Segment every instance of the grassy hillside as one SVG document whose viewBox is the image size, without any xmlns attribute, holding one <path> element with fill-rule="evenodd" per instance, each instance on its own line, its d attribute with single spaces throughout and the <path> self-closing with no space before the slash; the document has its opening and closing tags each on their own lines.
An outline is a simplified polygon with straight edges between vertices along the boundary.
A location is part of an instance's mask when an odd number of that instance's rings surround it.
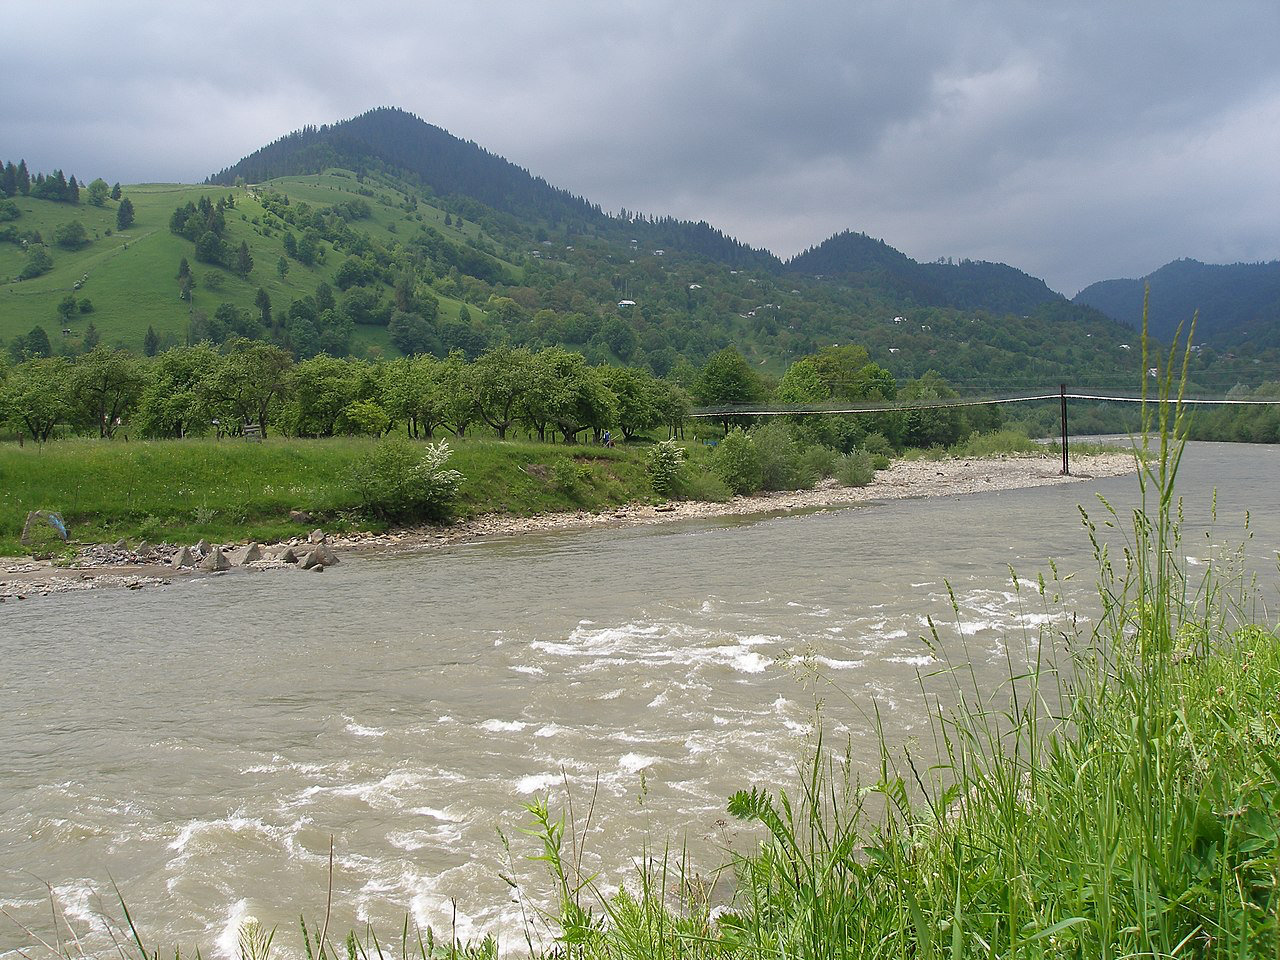
<svg viewBox="0 0 1280 960">
<path fill-rule="evenodd" d="M 336 275 L 343 256 L 325 243 L 324 260 L 309 267 L 290 259 L 288 274 L 280 276 L 276 265 L 285 253 L 282 233 L 265 225 L 269 217 L 254 192 L 248 189 L 165 184 L 127 186 L 124 193 L 135 207 L 135 223 L 125 232 L 114 231 L 118 203 L 75 205 L 20 196 L 14 200 L 22 215 L 13 224 L 20 232 L 39 231 L 55 263 L 51 271 L 31 280 L 16 280 L 27 257 L 16 244 L 0 244 L 0 340 L 7 342 L 41 324 L 54 344 L 77 348 L 91 321 L 105 342 L 140 352 L 149 325 L 160 335 L 163 343 L 184 343 L 192 309 L 213 312 L 224 301 L 252 311 L 259 286 L 267 291 L 276 310 L 285 310 L 293 299 L 311 295 L 322 280 L 337 289 Z M 294 200 L 320 207 L 358 198 L 367 201 L 373 214 L 359 225 L 372 238 L 386 244 L 427 224 L 462 243 L 479 235 L 478 225 L 460 220 L 445 227 L 446 212 L 424 203 L 411 213 L 404 208 L 406 194 L 386 186 L 361 186 L 351 174 L 333 170 L 328 174 L 277 180 L 269 188 Z M 255 266 L 246 279 L 228 269 L 195 261 L 194 243 L 169 231 L 169 218 L 177 207 L 205 196 L 213 200 L 231 195 L 236 205 L 227 212 L 227 240 L 233 247 L 247 241 Z M 398 355 L 383 327 L 356 326 L 352 352 L 360 356 L 373 346 L 386 355 Z M 91 241 L 81 250 L 64 250 L 51 242 L 58 225 L 78 220 L 85 226 Z M 190 303 L 179 298 L 178 264 L 185 256 L 198 279 Z M 77 314 L 65 324 L 57 306 L 69 294 L 93 303 L 93 313 Z M 441 295 L 440 318 L 456 319 L 462 303 Z"/>
</svg>

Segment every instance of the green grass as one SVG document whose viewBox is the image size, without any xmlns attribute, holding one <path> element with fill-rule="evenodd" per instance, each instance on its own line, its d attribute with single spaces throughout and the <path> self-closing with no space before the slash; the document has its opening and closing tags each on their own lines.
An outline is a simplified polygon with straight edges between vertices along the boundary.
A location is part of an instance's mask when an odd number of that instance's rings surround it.
<svg viewBox="0 0 1280 960">
<path fill-rule="evenodd" d="M 273 437 L 259 444 L 238 440 L 107 441 L 75 439 L 22 447 L 9 443 L 0 446 L 0 556 L 28 553 L 18 541 L 28 510 L 59 511 L 70 526 L 73 539 L 82 542 L 112 542 L 120 538 L 170 542 L 276 540 L 306 532 L 309 527 L 289 520 L 290 510 L 303 510 L 338 529 L 375 527 L 357 514 L 358 495 L 350 477 L 353 463 L 377 442 L 366 438 L 295 440 Z M 564 447 L 546 444 L 466 438 L 449 442 L 455 454 L 449 465 L 464 475 L 457 512 L 462 518 L 495 511 L 525 516 L 537 512 L 589 509 L 653 498 L 643 467 L 643 448 Z M 569 458 L 579 467 L 572 484 L 557 483 L 556 464 Z"/>
</svg>

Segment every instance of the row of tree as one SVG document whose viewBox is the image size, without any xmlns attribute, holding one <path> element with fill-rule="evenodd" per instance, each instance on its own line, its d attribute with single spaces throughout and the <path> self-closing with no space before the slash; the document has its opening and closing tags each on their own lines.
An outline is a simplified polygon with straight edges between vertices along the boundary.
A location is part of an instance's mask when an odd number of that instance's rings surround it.
<svg viewBox="0 0 1280 960">
<path fill-rule="evenodd" d="M 442 359 L 427 354 L 378 363 L 320 355 L 296 362 L 289 352 L 268 343 L 240 337 L 219 348 L 208 342 L 170 349 L 148 359 L 99 345 L 79 358 L 34 356 L 14 365 L 0 380 L 0 415 L 14 429 L 43 442 L 59 430 L 112 437 L 123 428 L 153 438 L 240 432 L 248 423 L 294 436 L 322 437 L 345 433 L 379 434 L 402 428 L 408 436 L 431 438 L 443 430 L 460 437 L 481 426 L 503 440 L 516 431 L 570 443 L 587 434 L 598 440 L 606 429 L 628 438 L 659 429 L 671 436 L 681 431 L 694 404 L 724 407 L 765 402 L 812 405 L 835 401 L 932 400 L 956 395 L 936 374 L 900 387 L 857 346 L 833 347 L 795 362 L 777 385 L 768 385 L 732 347 L 720 352 L 682 384 L 658 378 L 640 368 L 590 364 L 582 354 L 552 346 L 538 351 L 504 345 L 487 350 L 471 361 L 459 350 Z M 811 441 L 848 452 L 874 431 L 894 446 L 950 444 L 976 430 L 999 426 L 998 414 L 968 414 L 954 409 L 890 411 L 854 416 L 795 416 L 794 421 Z M 752 417 L 728 409 L 720 419 L 725 430 Z"/>
</svg>

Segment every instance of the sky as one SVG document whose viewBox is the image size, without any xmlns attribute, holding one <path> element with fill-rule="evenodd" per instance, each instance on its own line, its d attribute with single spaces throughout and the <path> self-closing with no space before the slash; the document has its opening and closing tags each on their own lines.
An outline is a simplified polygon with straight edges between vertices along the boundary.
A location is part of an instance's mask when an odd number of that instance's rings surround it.
<svg viewBox="0 0 1280 960">
<path fill-rule="evenodd" d="M 1221 263 L 1280 259 L 1280 5 L 1273 0 L 1057 0 L 691 0 L 455 0 L 218 2 L 54 0 L 49 4 L 6 4 L 4 55 L 0 63 L 0 158 L 110 182 L 198 181 L 295 128 L 343 120 L 377 106 L 398 106 L 604 207 L 707 221 L 743 241 L 789 257 L 846 228 L 878 237 L 920 261 L 949 257 L 1006 261 L 1069 296 L 1095 280 L 1143 276 L 1179 256 Z"/>
</svg>

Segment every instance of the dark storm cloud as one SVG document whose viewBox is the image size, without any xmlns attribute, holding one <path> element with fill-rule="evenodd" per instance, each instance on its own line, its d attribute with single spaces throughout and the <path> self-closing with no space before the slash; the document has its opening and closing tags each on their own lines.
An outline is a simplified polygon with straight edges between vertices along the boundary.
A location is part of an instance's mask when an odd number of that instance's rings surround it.
<svg viewBox="0 0 1280 960">
<path fill-rule="evenodd" d="M 1143 273 L 1178 255 L 1225 260 L 1280 257 L 1280 193 L 1274 172 L 1280 116 L 1280 10 L 1273 2 L 1189 3 L 884 2 L 528 4 L 276 3 L 267 11 L 244 4 L 194 5 L 123 2 L 60 4 L 55 31 L 46 8 L 27 4 L 6 14 L 19 44 L 6 54 L 6 97 L 0 109 L 0 153 L 111 180 L 198 179 L 300 125 L 339 120 L 379 104 L 399 105 L 604 206 L 706 219 L 745 240 L 788 256 L 844 228 L 867 231 L 922 259 L 945 256 L 1004 259 L 1069 292 L 1097 278 Z"/>
</svg>

